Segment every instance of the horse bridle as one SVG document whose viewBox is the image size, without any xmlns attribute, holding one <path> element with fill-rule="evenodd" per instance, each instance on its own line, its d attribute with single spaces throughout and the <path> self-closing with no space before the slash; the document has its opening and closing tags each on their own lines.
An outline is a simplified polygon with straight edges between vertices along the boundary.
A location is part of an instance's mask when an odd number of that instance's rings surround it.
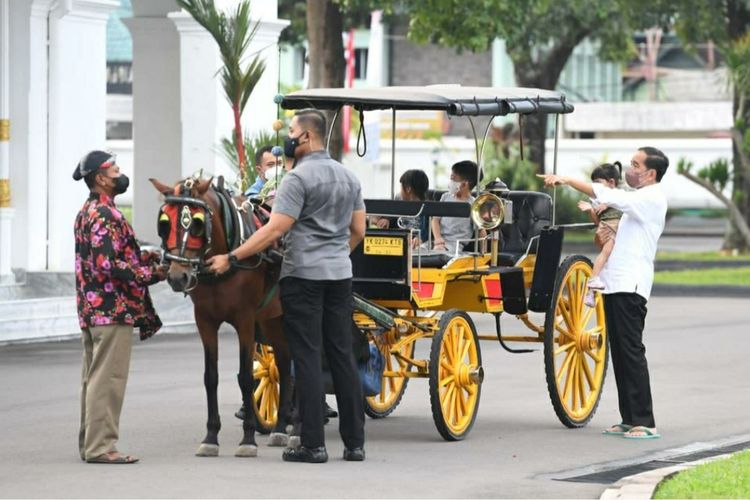
<svg viewBox="0 0 750 500">
<path fill-rule="evenodd" d="M 213 211 L 209 205 L 203 200 L 186 195 L 166 195 L 159 214 L 165 213 L 164 208 L 168 206 L 177 206 L 177 219 L 175 228 L 179 225 L 182 229 L 182 237 L 178 240 L 176 236 L 179 253 L 175 255 L 171 253 L 167 242 L 168 238 L 160 234 L 162 241 L 162 263 L 176 262 L 188 266 L 195 272 L 190 274 L 190 282 L 185 291 L 190 292 L 198 285 L 197 274 L 205 274 L 206 262 L 206 256 L 212 249 L 212 229 Z M 185 254 L 191 227 L 194 222 L 194 216 L 190 208 L 200 208 L 204 210 L 204 225 L 202 237 L 202 244 L 196 257 L 187 257 Z M 191 178 L 183 182 L 180 192 L 189 192 L 194 186 L 195 180 Z"/>
<path fill-rule="evenodd" d="M 164 201 L 160 209 L 160 213 L 164 213 L 164 207 L 174 205 L 178 207 L 177 212 L 179 220 L 177 222 L 183 229 L 182 238 L 179 242 L 179 255 L 171 254 L 166 241 L 168 239 L 162 236 L 162 262 L 176 262 L 190 267 L 193 272 L 189 276 L 190 281 L 185 289 L 185 293 L 192 291 L 198 284 L 198 275 L 214 275 L 204 270 L 207 266 L 205 257 L 212 249 L 212 231 L 213 211 L 209 205 L 203 200 L 186 195 L 166 195 Z M 190 228 L 193 222 L 193 215 L 189 207 L 201 208 L 205 210 L 203 241 L 197 257 L 190 257 L 184 256 L 190 234 Z M 258 268 L 264 260 L 264 256 L 261 252 L 258 256 L 258 263 L 251 265 L 235 264 L 231 267 L 243 270 L 253 270 Z M 192 178 L 188 178 L 181 186 L 181 192 L 190 192 L 196 181 Z"/>
</svg>

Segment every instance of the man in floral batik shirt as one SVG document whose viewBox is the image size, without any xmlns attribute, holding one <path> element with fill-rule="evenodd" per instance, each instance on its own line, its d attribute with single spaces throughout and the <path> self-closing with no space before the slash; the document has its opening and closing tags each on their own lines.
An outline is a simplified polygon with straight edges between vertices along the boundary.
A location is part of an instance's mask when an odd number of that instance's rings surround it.
<svg viewBox="0 0 750 500">
<path fill-rule="evenodd" d="M 91 193 L 75 220 L 76 275 L 78 315 L 84 349 L 81 390 L 81 423 L 79 435 L 79 449 L 81 458 L 89 463 L 105 463 L 112 464 L 135 463 L 139 459 L 117 452 L 116 445 L 119 434 L 119 420 L 128 375 L 133 328 L 139 327 L 142 341 L 156 333 L 162 324 L 155 312 L 147 287 L 166 278 L 166 271 L 158 265 L 158 256 L 140 250 L 131 227 L 114 203 L 114 197 L 125 192 L 130 181 L 122 174 L 112 154 L 101 151 L 92 151 L 82 158 L 72 175 L 74 180 L 84 179 Z"/>
</svg>

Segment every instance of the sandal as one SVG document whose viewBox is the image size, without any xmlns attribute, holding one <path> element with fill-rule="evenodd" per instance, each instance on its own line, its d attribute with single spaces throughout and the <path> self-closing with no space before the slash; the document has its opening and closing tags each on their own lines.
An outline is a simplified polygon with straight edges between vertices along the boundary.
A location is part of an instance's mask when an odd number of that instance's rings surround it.
<svg viewBox="0 0 750 500">
<path fill-rule="evenodd" d="M 123 455 L 119 453 L 115 455 L 109 454 L 104 454 L 97 457 L 91 458 L 86 460 L 87 463 L 104 464 L 131 464 L 139 462 L 139 458 L 127 455 Z"/>
<path fill-rule="evenodd" d="M 641 439 L 639 440 L 648 439 L 657 439 L 662 436 L 656 431 L 656 428 L 650 428 L 643 426 L 634 426 L 622 435 L 626 439 Z"/>
<path fill-rule="evenodd" d="M 623 423 L 619 423 L 621 424 L 616 424 L 607 429 L 602 432 L 602 434 L 607 435 L 613 435 L 622 436 L 633 428 L 633 426 Z"/>
</svg>

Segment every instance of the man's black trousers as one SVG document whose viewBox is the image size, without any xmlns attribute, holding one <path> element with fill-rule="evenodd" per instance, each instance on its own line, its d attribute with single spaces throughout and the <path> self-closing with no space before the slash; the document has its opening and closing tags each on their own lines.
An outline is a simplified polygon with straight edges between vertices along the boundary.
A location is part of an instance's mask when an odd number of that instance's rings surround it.
<svg viewBox="0 0 750 500">
<path fill-rule="evenodd" d="M 623 423 L 634 426 L 655 427 L 652 405 L 649 372 L 642 337 L 647 312 L 646 299 L 635 293 L 615 293 L 603 295 L 607 329 L 610 345 L 612 362 L 618 391 L 619 407 Z"/>
<path fill-rule="evenodd" d="M 302 425 L 301 442 L 303 446 L 311 448 L 324 446 L 324 417 L 321 399 L 324 390 L 323 386 L 321 360 L 321 349 L 324 349 L 334 385 L 339 415 L 339 431 L 346 447 L 351 449 L 364 446 L 364 407 L 362 387 L 352 348 L 352 292 L 351 279 L 341 280 L 308 280 L 286 276 L 280 282 L 280 294 L 282 303 L 284 332 L 289 344 L 294 364 L 297 398 Z"/>
</svg>

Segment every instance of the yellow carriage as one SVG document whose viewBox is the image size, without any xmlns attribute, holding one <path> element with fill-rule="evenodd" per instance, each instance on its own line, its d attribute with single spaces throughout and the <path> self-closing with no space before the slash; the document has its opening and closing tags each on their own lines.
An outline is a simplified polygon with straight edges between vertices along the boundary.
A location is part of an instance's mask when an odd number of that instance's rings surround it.
<svg viewBox="0 0 750 500">
<path fill-rule="evenodd" d="M 594 308 L 584 305 L 587 279 L 591 274 L 591 262 L 583 255 L 571 255 L 561 261 L 564 226 L 555 224 L 553 199 L 545 193 L 512 191 L 496 181 L 477 194 L 474 204 L 365 199 L 368 214 L 399 218 L 399 229 L 369 229 L 363 242 L 353 253 L 354 324 L 379 349 L 385 359 L 381 393 L 365 399 L 366 413 L 373 418 L 384 418 L 396 409 L 411 378 L 428 378 L 433 421 L 444 440 L 460 440 L 468 435 L 476 417 L 484 374 L 479 340 L 497 340 L 509 352 L 527 352 L 510 348 L 508 342 L 542 343 L 548 392 L 556 415 L 568 428 L 585 426 L 597 409 L 606 372 L 608 351 L 602 299 L 597 296 Z M 361 112 L 391 108 L 395 125 L 397 110 L 444 110 L 449 116 L 488 117 L 482 146 L 492 119 L 499 115 L 545 113 L 558 115 L 574 110 L 560 93 L 535 89 L 441 86 L 356 89 L 313 89 L 285 95 L 282 106 L 288 109 L 314 108 L 339 110 L 346 104 Z M 414 217 L 470 217 L 478 229 L 466 252 L 436 253 L 410 247 Z M 256 361 L 256 411 L 260 424 L 273 424 L 278 398 L 272 352 L 261 346 Z M 516 317 L 531 332 L 525 335 L 504 335 L 499 327 L 502 313 Z M 470 313 L 484 313 L 494 316 L 495 331 L 487 334 L 477 332 Z M 430 340 L 429 354 L 425 360 L 415 357 L 417 341 Z M 535 323 L 529 312 L 544 313 L 544 323 Z M 481 169 L 480 142 L 475 135 L 478 165 Z M 480 228 L 486 235 L 480 239 Z"/>
</svg>

